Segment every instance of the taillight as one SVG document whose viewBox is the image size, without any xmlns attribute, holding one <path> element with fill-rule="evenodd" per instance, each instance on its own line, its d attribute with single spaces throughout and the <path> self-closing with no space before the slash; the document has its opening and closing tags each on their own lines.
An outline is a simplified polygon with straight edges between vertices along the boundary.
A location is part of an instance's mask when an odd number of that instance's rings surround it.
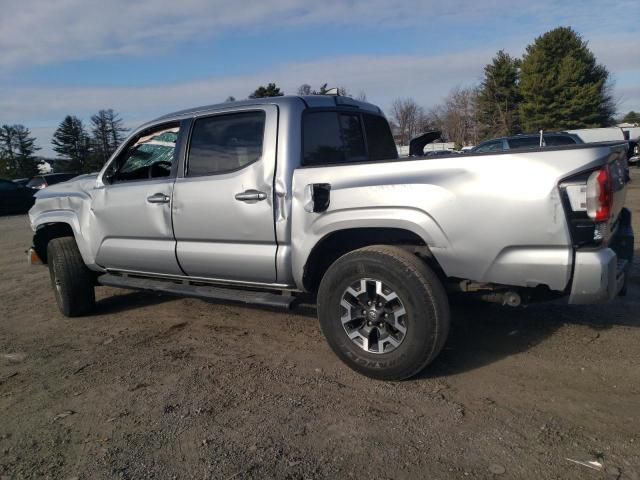
<svg viewBox="0 0 640 480">
<path fill-rule="evenodd" d="M 613 188 L 612 181 L 608 166 L 606 166 L 600 170 L 593 172 L 589 177 L 587 182 L 586 201 L 587 213 L 590 218 L 597 223 L 609 221 L 611 214 L 613 199 Z"/>
</svg>

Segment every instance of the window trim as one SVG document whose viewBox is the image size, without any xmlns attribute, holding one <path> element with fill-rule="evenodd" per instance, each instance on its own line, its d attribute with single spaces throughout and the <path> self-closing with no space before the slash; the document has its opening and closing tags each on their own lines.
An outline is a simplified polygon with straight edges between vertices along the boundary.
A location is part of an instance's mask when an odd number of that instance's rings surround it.
<svg viewBox="0 0 640 480">
<path fill-rule="evenodd" d="M 241 110 L 225 111 L 193 117 L 189 128 L 188 139 L 185 143 L 184 159 L 181 171 L 181 178 L 190 179 L 206 178 L 216 176 L 223 175 L 240 171 L 262 160 L 264 156 L 264 152 L 268 115 L 266 109 L 256 108 L 251 108 L 246 110 Z M 265 116 L 262 128 L 262 142 L 260 155 L 253 161 L 237 168 L 203 175 L 199 175 L 189 176 L 188 171 L 190 151 L 195 125 L 197 121 L 216 117 L 238 115 L 238 114 L 261 113 Z"/>
<path fill-rule="evenodd" d="M 363 115 L 369 115 L 382 118 L 388 123 L 385 116 L 368 111 L 356 110 L 352 107 L 312 107 L 304 110 L 301 118 L 300 141 L 300 155 L 299 168 L 319 168 L 329 166 L 343 166 L 383 162 L 387 162 L 392 159 L 371 160 L 367 133 L 363 117 Z M 364 146 L 366 154 L 366 160 L 324 163 L 322 164 L 306 165 L 304 162 L 304 154 L 305 150 L 304 139 L 304 131 L 306 118 L 309 114 L 318 113 L 323 113 L 326 112 L 336 113 L 338 115 L 343 114 L 356 115 L 359 117 L 361 130 L 363 135 Z M 341 127 L 340 134 L 344 149 L 344 138 Z M 393 160 L 400 160 L 397 158 Z"/>
</svg>

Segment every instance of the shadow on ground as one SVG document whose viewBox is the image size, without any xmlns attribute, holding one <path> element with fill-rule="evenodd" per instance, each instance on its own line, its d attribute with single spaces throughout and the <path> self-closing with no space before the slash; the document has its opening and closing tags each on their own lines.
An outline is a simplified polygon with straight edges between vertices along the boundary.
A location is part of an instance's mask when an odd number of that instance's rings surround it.
<svg viewBox="0 0 640 480">
<path fill-rule="evenodd" d="M 417 378 L 434 378 L 469 371 L 492 363 L 512 355 L 524 352 L 553 336 L 557 330 L 565 325 L 583 325 L 595 333 L 617 326 L 640 327 L 640 316 L 628 314 L 640 306 L 640 288 L 631 284 L 627 297 L 621 297 L 609 304 L 581 306 L 569 305 L 560 301 L 530 305 L 526 307 L 512 308 L 479 302 L 465 301 L 452 305 L 452 327 L 448 341 L 439 357 L 421 374 Z"/>
</svg>

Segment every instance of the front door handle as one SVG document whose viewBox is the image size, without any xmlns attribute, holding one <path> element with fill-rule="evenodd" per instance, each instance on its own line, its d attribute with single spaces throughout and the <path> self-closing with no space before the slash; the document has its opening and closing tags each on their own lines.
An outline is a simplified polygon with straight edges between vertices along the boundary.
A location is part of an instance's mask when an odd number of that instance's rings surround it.
<svg viewBox="0 0 640 480">
<path fill-rule="evenodd" d="M 169 196 L 162 193 L 157 193 L 147 197 L 147 202 L 152 203 L 158 204 L 165 203 L 169 203 L 170 199 L 170 197 Z"/>
<path fill-rule="evenodd" d="M 235 197 L 236 200 L 251 203 L 255 203 L 255 202 L 264 200 L 267 198 L 267 194 L 263 192 L 254 189 L 250 189 L 243 192 L 236 194 Z"/>
</svg>

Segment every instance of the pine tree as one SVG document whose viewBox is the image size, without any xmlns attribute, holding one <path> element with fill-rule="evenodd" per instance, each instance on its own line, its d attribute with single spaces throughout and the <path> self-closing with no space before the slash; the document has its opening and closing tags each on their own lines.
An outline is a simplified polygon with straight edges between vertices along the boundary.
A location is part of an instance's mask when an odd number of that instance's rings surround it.
<svg viewBox="0 0 640 480">
<path fill-rule="evenodd" d="M 622 118 L 622 122 L 627 123 L 637 124 L 640 123 L 640 113 L 634 112 L 636 111 L 631 110 Z"/>
<path fill-rule="evenodd" d="M 14 125 L 17 139 L 18 149 L 17 164 L 18 162 L 18 173 L 20 177 L 32 177 L 38 173 L 38 160 L 35 156 L 36 151 L 41 149 L 35 145 L 35 139 L 31 134 L 30 130 L 22 125 Z"/>
<path fill-rule="evenodd" d="M 597 63 L 595 57 L 581 36 L 569 27 L 559 27 L 540 36 L 527 48 L 521 64 L 520 91 L 522 98 L 519 113 L 524 131 L 535 131 L 539 129 L 560 129 L 598 127 L 610 124 L 614 110 L 608 79 L 609 75 L 605 67 Z"/>
<path fill-rule="evenodd" d="M 99 110 L 99 112 L 91 117 L 91 132 L 92 136 L 91 141 L 91 153 L 86 170 L 97 171 L 102 167 L 123 141 L 127 130 L 123 127 L 123 123 L 118 114 L 111 109 Z"/>
<path fill-rule="evenodd" d="M 22 125 L 16 125 L 3 125 L 0 129 L 0 155 L 3 172 L 2 175 L 12 178 L 22 178 L 34 176 L 38 173 L 38 161 L 34 154 L 40 148 L 35 145 L 35 139 L 31 134 L 30 130 Z"/>
<path fill-rule="evenodd" d="M 500 50 L 492 60 L 484 69 L 484 78 L 480 86 L 477 99 L 477 111 L 481 128 L 480 134 L 484 138 L 504 136 L 520 132 L 520 124 L 518 110 L 520 101 L 519 84 L 519 60 L 514 58 Z"/>
<path fill-rule="evenodd" d="M 252 99 L 261 98 L 274 97 L 283 96 L 284 94 L 276 85 L 275 83 L 269 83 L 266 87 L 262 86 L 259 87 L 248 97 Z"/>
<path fill-rule="evenodd" d="M 54 133 L 52 141 L 54 151 L 62 158 L 69 160 L 70 164 L 70 169 L 74 171 L 87 171 L 89 168 L 90 141 L 87 133 L 81 120 L 77 117 L 68 115 L 60 124 L 58 128 Z"/>
</svg>

